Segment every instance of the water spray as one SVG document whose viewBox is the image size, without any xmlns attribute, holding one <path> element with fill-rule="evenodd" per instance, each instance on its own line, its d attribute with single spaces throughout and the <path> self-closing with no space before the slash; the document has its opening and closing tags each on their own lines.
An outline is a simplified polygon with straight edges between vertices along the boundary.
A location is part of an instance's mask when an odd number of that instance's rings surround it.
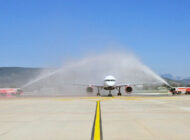
<svg viewBox="0 0 190 140">
<path fill-rule="evenodd" d="M 105 76 L 110 74 L 115 76 L 116 77 L 118 82 L 137 83 L 153 83 L 164 84 L 168 86 L 169 87 L 171 87 L 167 82 L 142 63 L 131 53 L 109 52 L 110 53 L 105 53 L 98 55 L 92 55 L 79 60 L 72 61 L 63 66 L 59 69 L 49 73 L 43 74 L 36 79 L 33 80 L 23 86 L 23 88 L 31 87 L 37 84 L 38 86 L 42 85 L 42 87 L 46 87 L 53 86 L 56 88 L 62 87 L 64 90 L 64 92 L 72 93 L 76 93 L 75 94 L 79 92 L 84 93 L 85 90 L 84 87 L 80 88 L 73 87 L 72 84 L 76 83 L 85 84 L 102 83 L 102 81 Z"/>
</svg>

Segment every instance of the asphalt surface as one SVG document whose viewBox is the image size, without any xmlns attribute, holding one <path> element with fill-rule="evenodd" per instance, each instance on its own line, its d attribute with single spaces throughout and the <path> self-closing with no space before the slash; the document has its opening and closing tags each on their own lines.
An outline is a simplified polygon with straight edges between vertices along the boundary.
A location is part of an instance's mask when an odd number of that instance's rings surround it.
<svg viewBox="0 0 190 140">
<path fill-rule="evenodd" d="M 101 116 L 101 124 L 102 130 L 101 134 L 104 140 L 164 140 L 190 140 L 190 96 L 180 95 L 182 96 L 133 96 L 111 97 L 39 97 L 29 97 L 11 98 L 13 97 L 0 98 L 0 140 L 74 140 L 88 140 L 92 139 L 92 134 L 96 112 L 97 101 L 100 101 L 100 106 L 99 113 Z"/>
</svg>

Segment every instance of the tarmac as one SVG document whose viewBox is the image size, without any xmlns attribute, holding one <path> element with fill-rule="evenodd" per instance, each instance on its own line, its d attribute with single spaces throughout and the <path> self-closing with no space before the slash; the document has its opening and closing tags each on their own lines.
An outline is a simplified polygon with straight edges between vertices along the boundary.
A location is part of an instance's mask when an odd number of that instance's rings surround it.
<svg viewBox="0 0 190 140">
<path fill-rule="evenodd" d="M 20 98 L 10 97 L 0 98 L 0 140 L 92 140 L 96 140 L 100 139 L 109 140 L 184 140 L 190 140 L 190 96 L 186 95 L 177 96 L 153 94 L 145 96 L 141 95 L 123 96 L 119 97 L 115 96 L 111 97 L 18 97 Z"/>
</svg>

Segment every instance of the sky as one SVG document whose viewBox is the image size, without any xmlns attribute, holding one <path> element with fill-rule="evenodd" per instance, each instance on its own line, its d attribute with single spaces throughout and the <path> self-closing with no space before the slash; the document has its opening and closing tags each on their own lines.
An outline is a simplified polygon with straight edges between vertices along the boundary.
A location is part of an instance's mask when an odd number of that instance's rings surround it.
<svg viewBox="0 0 190 140">
<path fill-rule="evenodd" d="M 94 1 L 90 0 L 19 0 L 0 0 L 0 50 L 1 54 L 0 61 L 0 67 L 8 67 L 12 66 L 25 67 L 60 67 L 66 60 L 73 59 L 78 59 L 93 53 L 102 53 L 110 50 L 121 51 L 132 51 L 141 61 L 152 69 L 157 73 L 162 74 L 169 73 L 180 76 L 190 76 L 190 67 L 189 63 L 190 55 L 190 0 L 98 0 Z"/>
</svg>

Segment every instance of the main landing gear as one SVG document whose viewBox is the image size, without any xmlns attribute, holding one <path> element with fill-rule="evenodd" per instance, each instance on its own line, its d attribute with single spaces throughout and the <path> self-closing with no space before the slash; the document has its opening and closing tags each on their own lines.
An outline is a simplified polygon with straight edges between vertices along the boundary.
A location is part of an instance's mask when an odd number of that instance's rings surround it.
<svg viewBox="0 0 190 140">
<path fill-rule="evenodd" d="M 122 95 L 120 91 L 120 87 L 119 86 L 118 94 L 116 95 L 121 96 Z"/>
<path fill-rule="evenodd" d="M 100 96 L 100 93 L 97 93 L 97 96 Z"/>
<path fill-rule="evenodd" d="M 98 87 L 98 91 L 97 96 L 98 96 L 102 95 L 100 93 L 100 89 Z"/>
</svg>

